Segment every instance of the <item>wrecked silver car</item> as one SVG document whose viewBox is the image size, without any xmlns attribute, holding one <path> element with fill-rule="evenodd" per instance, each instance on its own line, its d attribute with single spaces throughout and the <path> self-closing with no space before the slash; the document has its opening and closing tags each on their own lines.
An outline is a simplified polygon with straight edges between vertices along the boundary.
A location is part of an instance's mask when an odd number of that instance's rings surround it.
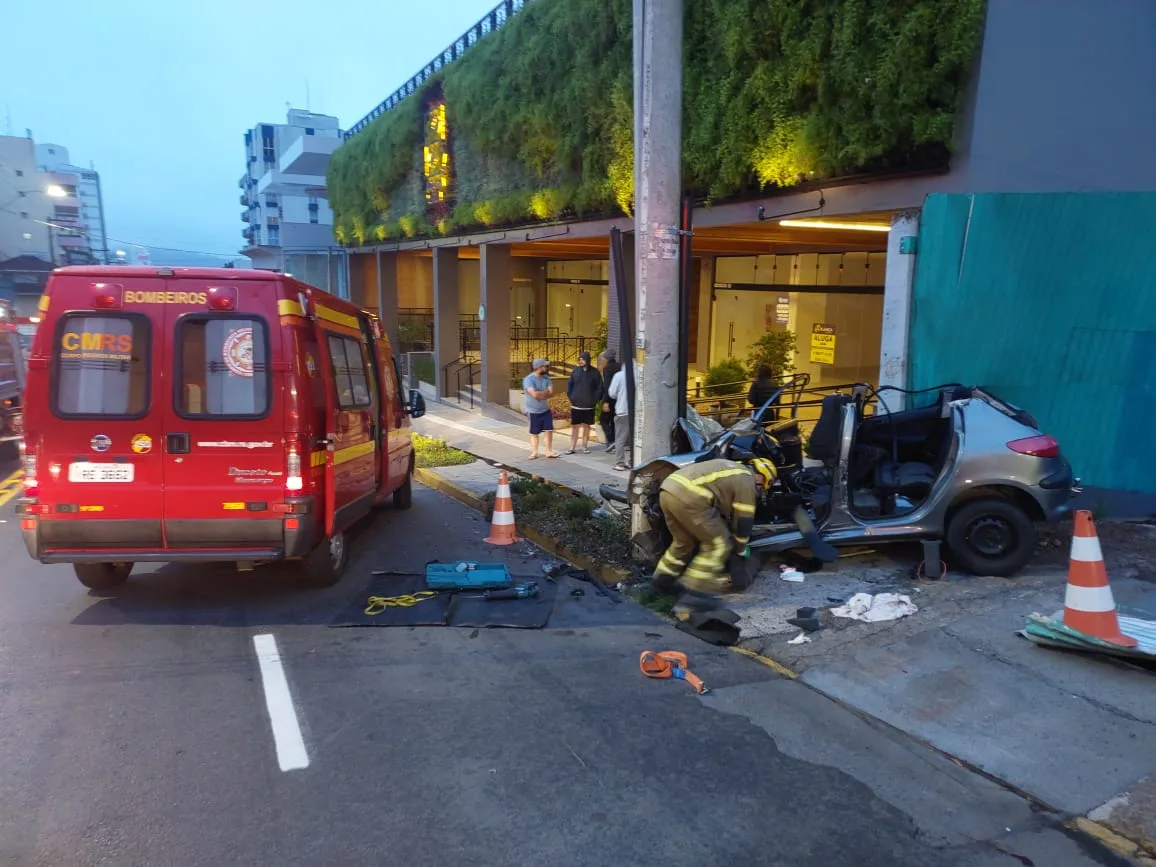
<svg viewBox="0 0 1156 867">
<path fill-rule="evenodd" d="M 780 476 L 760 501 L 750 547 L 757 554 L 809 548 L 805 536 L 817 530 L 819 539 L 833 547 L 924 540 L 941 540 L 952 565 L 972 574 L 1011 576 L 1030 562 L 1037 545 L 1036 523 L 1057 521 L 1068 513 L 1079 485 L 1056 440 L 1040 431 L 1031 415 L 981 388 L 947 385 L 925 392 L 901 392 L 913 396 L 932 394 L 929 404 L 897 412 L 886 412 L 886 390 L 859 383 L 847 393 L 826 394 L 805 450 L 795 411 L 780 421 L 783 388 L 755 412 L 724 430 L 710 431 L 695 414 L 679 423 L 673 434 L 675 453 L 633 469 L 626 493 L 603 487 L 603 498 L 634 520 L 634 545 L 643 558 L 653 564 L 670 543 L 657 497 L 662 480 L 681 465 L 721 457 L 742 462 L 757 457 L 772 458 Z"/>
</svg>

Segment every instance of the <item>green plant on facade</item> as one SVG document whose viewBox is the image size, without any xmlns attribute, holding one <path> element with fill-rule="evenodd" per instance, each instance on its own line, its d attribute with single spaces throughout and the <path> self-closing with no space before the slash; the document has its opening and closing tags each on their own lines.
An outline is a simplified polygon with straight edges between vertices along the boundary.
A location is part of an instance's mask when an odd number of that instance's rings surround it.
<svg viewBox="0 0 1156 867">
<path fill-rule="evenodd" d="M 797 340 L 794 332 L 787 330 L 766 331 L 749 347 L 746 371 L 749 377 L 756 378 L 761 365 L 765 364 L 770 367 L 774 376 L 779 377 L 792 373 L 794 369 L 793 357 L 797 349 Z"/>
<path fill-rule="evenodd" d="M 608 319 L 602 318 L 595 323 L 593 339 L 595 340 L 596 349 L 591 355 L 596 359 L 598 354 L 604 351 L 609 346 L 609 326 Z"/>
<path fill-rule="evenodd" d="M 446 234 L 472 229 L 631 211 L 633 204 L 633 131 L 630 0 L 536 0 L 335 152 L 330 162 L 328 183 L 337 237 L 342 244 Z M 699 0 L 686 4 L 684 45 L 683 180 L 688 193 L 716 201 L 812 181 L 944 161 L 953 141 L 956 117 L 982 35 L 986 0 L 775 0 Z M 426 105 L 442 95 L 445 100 L 453 163 L 453 209 L 429 224 L 423 195 L 422 156 Z"/>
<path fill-rule="evenodd" d="M 704 379 L 704 393 L 709 397 L 722 397 L 745 396 L 746 390 L 745 380 L 747 379 L 746 369 L 738 359 L 728 358 L 720 361 L 709 368 Z"/>
</svg>

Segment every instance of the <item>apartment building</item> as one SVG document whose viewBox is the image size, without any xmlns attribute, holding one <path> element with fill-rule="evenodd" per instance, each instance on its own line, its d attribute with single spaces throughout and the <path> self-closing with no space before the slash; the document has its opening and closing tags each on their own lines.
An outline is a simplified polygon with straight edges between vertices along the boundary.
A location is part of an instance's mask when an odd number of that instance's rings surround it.
<svg viewBox="0 0 1156 867">
<path fill-rule="evenodd" d="M 48 274 L 57 258 L 54 239 L 49 228 L 54 213 L 53 200 L 48 194 L 47 182 L 37 170 L 34 141 L 29 137 L 0 136 L 0 299 L 10 306 L 16 316 L 32 315 Z"/>
<path fill-rule="evenodd" d="M 68 176 L 71 183 L 66 185 L 74 189 L 77 202 L 75 222 L 82 226 L 88 249 L 96 263 L 107 264 L 110 260 L 100 178 L 99 174 L 91 164 L 88 168 L 79 167 L 70 161 L 68 149 L 56 144 L 36 144 L 36 160 L 39 171 Z M 58 210 L 62 208 L 72 209 L 59 200 L 56 204 Z"/>
<path fill-rule="evenodd" d="M 253 267 L 292 274 L 313 285 L 346 297 L 348 293 L 344 252 L 337 246 L 333 236 L 333 216 L 326 197 L 326 169 L 330 157 L 343 142 L 337 118 L 291 108 L 284 124 L 260 123 L 244 133 L 246 171 L 239 181 L 244 247 L 240 252 L 250 259 Z"/>
</svg>

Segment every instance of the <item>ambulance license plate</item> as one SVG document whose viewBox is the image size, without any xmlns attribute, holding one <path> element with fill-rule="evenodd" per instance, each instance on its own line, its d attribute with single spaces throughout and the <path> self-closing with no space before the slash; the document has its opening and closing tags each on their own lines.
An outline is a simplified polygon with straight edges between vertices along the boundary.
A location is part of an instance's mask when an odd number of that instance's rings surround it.
<svg viewBox="0 0 1156 867">
<path fill-rule="evenodd" d="M 69 465 L 68 478 L 70 482 L 79 483 L 130 483 L 134 481 L 134 465 L 130 463 L 108 463 L 74 462 Z"/>
</svg>

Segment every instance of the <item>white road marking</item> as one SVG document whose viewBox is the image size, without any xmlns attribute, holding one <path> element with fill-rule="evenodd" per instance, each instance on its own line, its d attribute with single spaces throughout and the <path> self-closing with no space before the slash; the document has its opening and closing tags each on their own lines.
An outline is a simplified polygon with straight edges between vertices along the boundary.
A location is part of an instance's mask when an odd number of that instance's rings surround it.
<svg viewBox="0 0 1156 867">
<path fill-rule="evenodd" d="M 275 638 L 272 634 L 254 635 L 253 640 L 261 672 L 266 704 L 272 727 L 280 769 L 284 771 L 308 768 L 309 760 Z"/>
</svg>

